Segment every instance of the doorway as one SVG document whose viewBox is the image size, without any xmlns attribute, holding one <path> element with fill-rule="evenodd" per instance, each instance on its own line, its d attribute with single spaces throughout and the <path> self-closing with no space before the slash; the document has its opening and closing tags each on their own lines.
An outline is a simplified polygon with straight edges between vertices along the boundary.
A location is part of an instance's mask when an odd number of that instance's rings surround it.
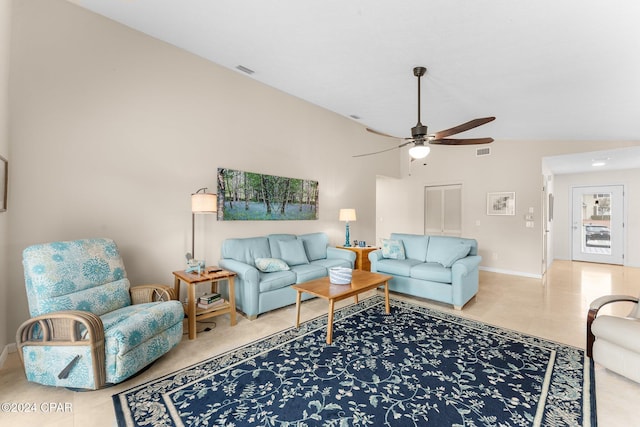
<svg viewBox="0 0 640 427">
<path fill-rule="evenodd" d="M 572 260 L 577 261 L 582 261 L 624 265 L 624 186 L 620 185 L 605 186 L 573 187 L 572 192 Z"/>
</svg>

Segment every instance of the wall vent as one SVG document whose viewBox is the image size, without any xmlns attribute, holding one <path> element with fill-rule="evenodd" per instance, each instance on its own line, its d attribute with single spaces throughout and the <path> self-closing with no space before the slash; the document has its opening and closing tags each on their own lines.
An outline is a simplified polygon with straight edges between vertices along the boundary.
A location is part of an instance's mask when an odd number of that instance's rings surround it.
<svg viewBox="0 0 640 427">
<path fill-rule="evenodd" d="M 246 67 L 242 65 L 238 65 L 237 67 L 236 65 L 236 69 L 250 75 L 254 74 L 255 71 Z"/>
<path fill-rule="evenodd" d="M 476 157 L 490 155 L 491 153 L 491 148 L 489 147 L 485 147 L 481 148 L 477 148 L 476 153 Z"/>
</svg>

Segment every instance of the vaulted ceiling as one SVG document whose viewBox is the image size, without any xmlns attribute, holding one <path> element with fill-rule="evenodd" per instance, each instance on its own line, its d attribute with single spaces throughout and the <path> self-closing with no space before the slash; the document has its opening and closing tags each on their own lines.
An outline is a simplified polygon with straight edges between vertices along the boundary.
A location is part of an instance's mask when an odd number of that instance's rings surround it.
<svg viewBox="0 0 640 427">
<path fill-rule="evenodd" d="M 422 122 L 433 132 L 479 117 L 496 116 L 497 120 L 460 136 L 526 140 L 565 140 L 640 141 L 640 2 L 619 0 L 397 0 L 68 0 L 83 7 L 240 73 L 238 65 L 253 70 L 253 79 L 357 121 L 366 126 L 398 136 L 408 136 L 417 119 L 417 81 L 412 72 L 413 66 L 427 66 L 428 72 L 422 80 Z"/>
</svg>

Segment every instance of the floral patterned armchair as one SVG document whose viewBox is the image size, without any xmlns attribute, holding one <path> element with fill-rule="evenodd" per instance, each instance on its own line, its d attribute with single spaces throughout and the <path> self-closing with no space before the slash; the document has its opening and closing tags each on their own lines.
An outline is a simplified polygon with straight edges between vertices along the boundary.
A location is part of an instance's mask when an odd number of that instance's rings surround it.
<svg viewBox="0 0 640 427">
<path fill-rule="evenodd" d="M 81 389 L 98 389 L 106 385 L 122 382 L 166 353 L 180 342 L 182 336 L 184 312 L 181 302 L 174 300 L 173 289 L 162 285 L 147 285 L 131 287 L 125 271 L 123 261 L 113 240 L 100 238 L 42 244 L 27 247 L 22 254 L 26 288 L 31 318 L 20 326 L 16 335 L 18 351 L 24 365 L 27 380 L 42 384 Z"/>
</svg>

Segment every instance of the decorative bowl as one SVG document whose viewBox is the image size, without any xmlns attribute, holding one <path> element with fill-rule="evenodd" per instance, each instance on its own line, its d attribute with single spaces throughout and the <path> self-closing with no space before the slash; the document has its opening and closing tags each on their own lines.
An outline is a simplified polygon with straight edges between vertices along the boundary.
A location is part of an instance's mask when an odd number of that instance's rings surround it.
<svg viewBox="0 0 640 427">
<path fill-rule="evenodd" d="M 347 285 L 351 283 L 352 275 L 352 269 L 344 267 L 335 267 L 329 269 L 329 279 L 331 284 Z"/>
</svg>

